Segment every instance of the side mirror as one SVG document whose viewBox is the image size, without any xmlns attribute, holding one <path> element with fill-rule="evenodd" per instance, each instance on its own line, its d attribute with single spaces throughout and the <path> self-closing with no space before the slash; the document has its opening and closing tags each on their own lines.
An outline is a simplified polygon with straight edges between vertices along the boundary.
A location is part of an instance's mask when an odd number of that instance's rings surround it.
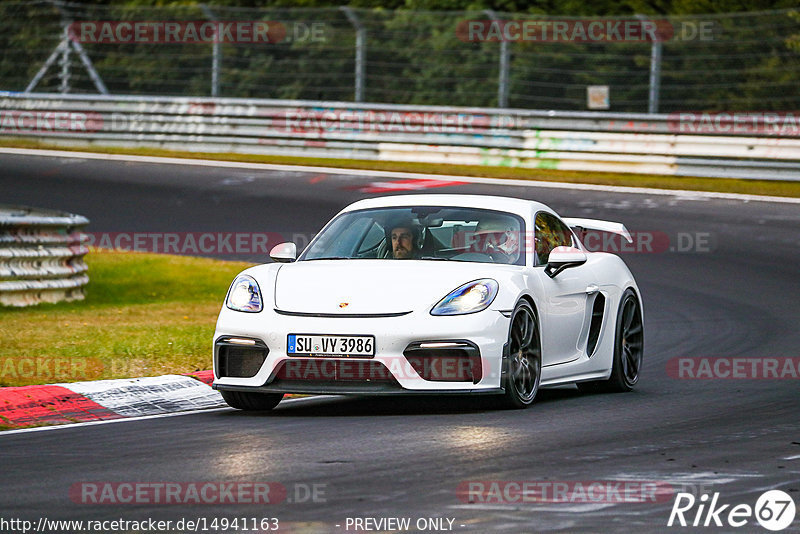
<svg viewBox="0 0 800 534">
<path fill-rule="evenodd" d="M 292 242 L 286 242 L 277 245 L 270 250 L 270 257 L 273 261 L 281 263 L 289 263 L 295 261 L 297 256 L 296 244 Z"/>
<path fill-rule="evenodd" d="M 550 253 L 548 257 L 548 262 L 545 268 L 545 272 L 549 277 L 553 278 L 565 269 L 578 266 L 587 262 L 587 255 L 582 251 L 573 247 L 563 247 L 555 247 Z"/>
</svg>

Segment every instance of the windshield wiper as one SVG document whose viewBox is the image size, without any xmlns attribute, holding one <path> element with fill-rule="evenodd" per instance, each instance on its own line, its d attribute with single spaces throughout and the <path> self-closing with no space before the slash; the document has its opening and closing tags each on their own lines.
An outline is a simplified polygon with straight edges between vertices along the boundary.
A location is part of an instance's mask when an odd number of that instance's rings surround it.
<svg viewBox="0 0 800 534">
<path fill-rule="evenodd" d="M 450 259 L 449 258 L 441 257 L 428 256 L 424 256 L 419 258 L 419 259 L 424 260 L 431 260 L 446 261 L 450 261 Z"/>
<path fill-rule="evenodd" d="M 350 257 L 334 256 L 330 257 L 307 258 L 301 261 L 306 261 L 325 260 L 342 260 L 355 259 Z"/>
</svg>

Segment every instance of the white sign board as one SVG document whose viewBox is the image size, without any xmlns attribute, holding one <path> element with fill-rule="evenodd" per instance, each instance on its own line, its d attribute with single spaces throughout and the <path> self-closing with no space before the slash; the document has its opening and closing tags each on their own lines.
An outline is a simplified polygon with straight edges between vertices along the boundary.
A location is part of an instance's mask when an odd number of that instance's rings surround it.
<svg viewBox="0 0 800 534">
<path fill-rule="evenodd" d="M 610 108 L 609 95 L 609 86 L 603 85 L 596 85 L 594 86 L 587 86 L 587 109 L 606 110 Z"/>
</svg>

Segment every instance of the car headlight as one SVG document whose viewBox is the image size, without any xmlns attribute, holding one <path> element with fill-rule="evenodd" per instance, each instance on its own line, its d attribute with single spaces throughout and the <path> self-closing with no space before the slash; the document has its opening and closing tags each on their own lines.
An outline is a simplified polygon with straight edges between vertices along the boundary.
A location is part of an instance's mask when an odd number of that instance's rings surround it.
<svg viewBox="0 0 800 534">
<path fill-rule="evenodd" d="M 259 287 L 255 279 L 247 275 L 239 275 L 234 281 L 232 285 L 226 301 L 226 306 L 230 309 L 237 311 L 248 312 L 260 312 L 262 309 L 262 300 Z"/>
<path fill-rule="evenodd" d="M 481 311 L 485 309 L 491 304 L 498 292 L 498 283 L 492 279 L 481 279 L 475 281 L 469 282 L 459 287 L 451 292 L 434 306 L 430 313 L 433 315 L 455 315 L 473 313 Z"/>
</svg>

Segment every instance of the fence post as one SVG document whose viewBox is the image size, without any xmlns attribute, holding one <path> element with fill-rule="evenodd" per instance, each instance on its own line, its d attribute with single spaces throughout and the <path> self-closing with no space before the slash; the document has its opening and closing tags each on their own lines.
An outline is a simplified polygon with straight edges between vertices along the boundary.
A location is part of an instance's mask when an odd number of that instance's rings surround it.
<svg viewBox="0 0 800 534">
<path fill-rule="evenodd" d="M 60 82 L 60 91 L 62 94 L 66 94 L 70 92 L 70 46 L 66 46 L 61 49 L 61 54 L 59 58 L 59 64 L 61 68 L 59 76 Z M 69 33 L 69 29 L 66 25 L 64 28 L 64 41 L 68 43 L 70 38 Z"/>
<path fill-rule="evenodd" d="M 345 14 L 348 20 L 353 26 L 356 32 L 355 69 L 355 102 L 363 102 L 364 98 L 365 78 L 365 63 L 366 41 L 366 30 L 360 20 L 352 9 L 347 6 L 341 6 L 340 8 Z"/>
<path fill-rule="evenodd" d="M 212 61 L 211 84 L 211 97 L 219 97 L 219 77 L 221 61 L 221 47 L 218 31 L 219 27 L 215 25 L 214 36 L 214 40 L 212 50 Z M 199 4 L 199 6 L 207 18 L 212 22 L 218 22 L 214 14 L 206 4 Z"/>
<path fill-rule="evenodd" d="M 657 35 L 657 38 L 651 42 L 651 52 L 649 78 L 648 105 L 648 113 L 653 114 L 658 113 L 660 92 L 661 63 L 662 57 L 662 46 L 661 37 Z M 643 21 L 648 20 L 646 16 L 637 13 L 636 18 Z"/>
<path fill-rule="evenodd" d="M 662 43 L 659 41 L 653 41 L 651 51 L 651 60 L 649 84 L 648 113 L 658 113 L 659 106 L 660 90 L 661 64 L 662 56 Z"/>
<path fill-rule="evenodd" d="M 508 40 L 501 38 L 500 45 L 499 70 L 498 81 L 498 108 L 508 108 L 509 76 L 509 59 L 510 53 Z M 490 18 L 494 22 L 500 25 L 501 21 L 492 9 L 483 10 Z"/>
</svg>

